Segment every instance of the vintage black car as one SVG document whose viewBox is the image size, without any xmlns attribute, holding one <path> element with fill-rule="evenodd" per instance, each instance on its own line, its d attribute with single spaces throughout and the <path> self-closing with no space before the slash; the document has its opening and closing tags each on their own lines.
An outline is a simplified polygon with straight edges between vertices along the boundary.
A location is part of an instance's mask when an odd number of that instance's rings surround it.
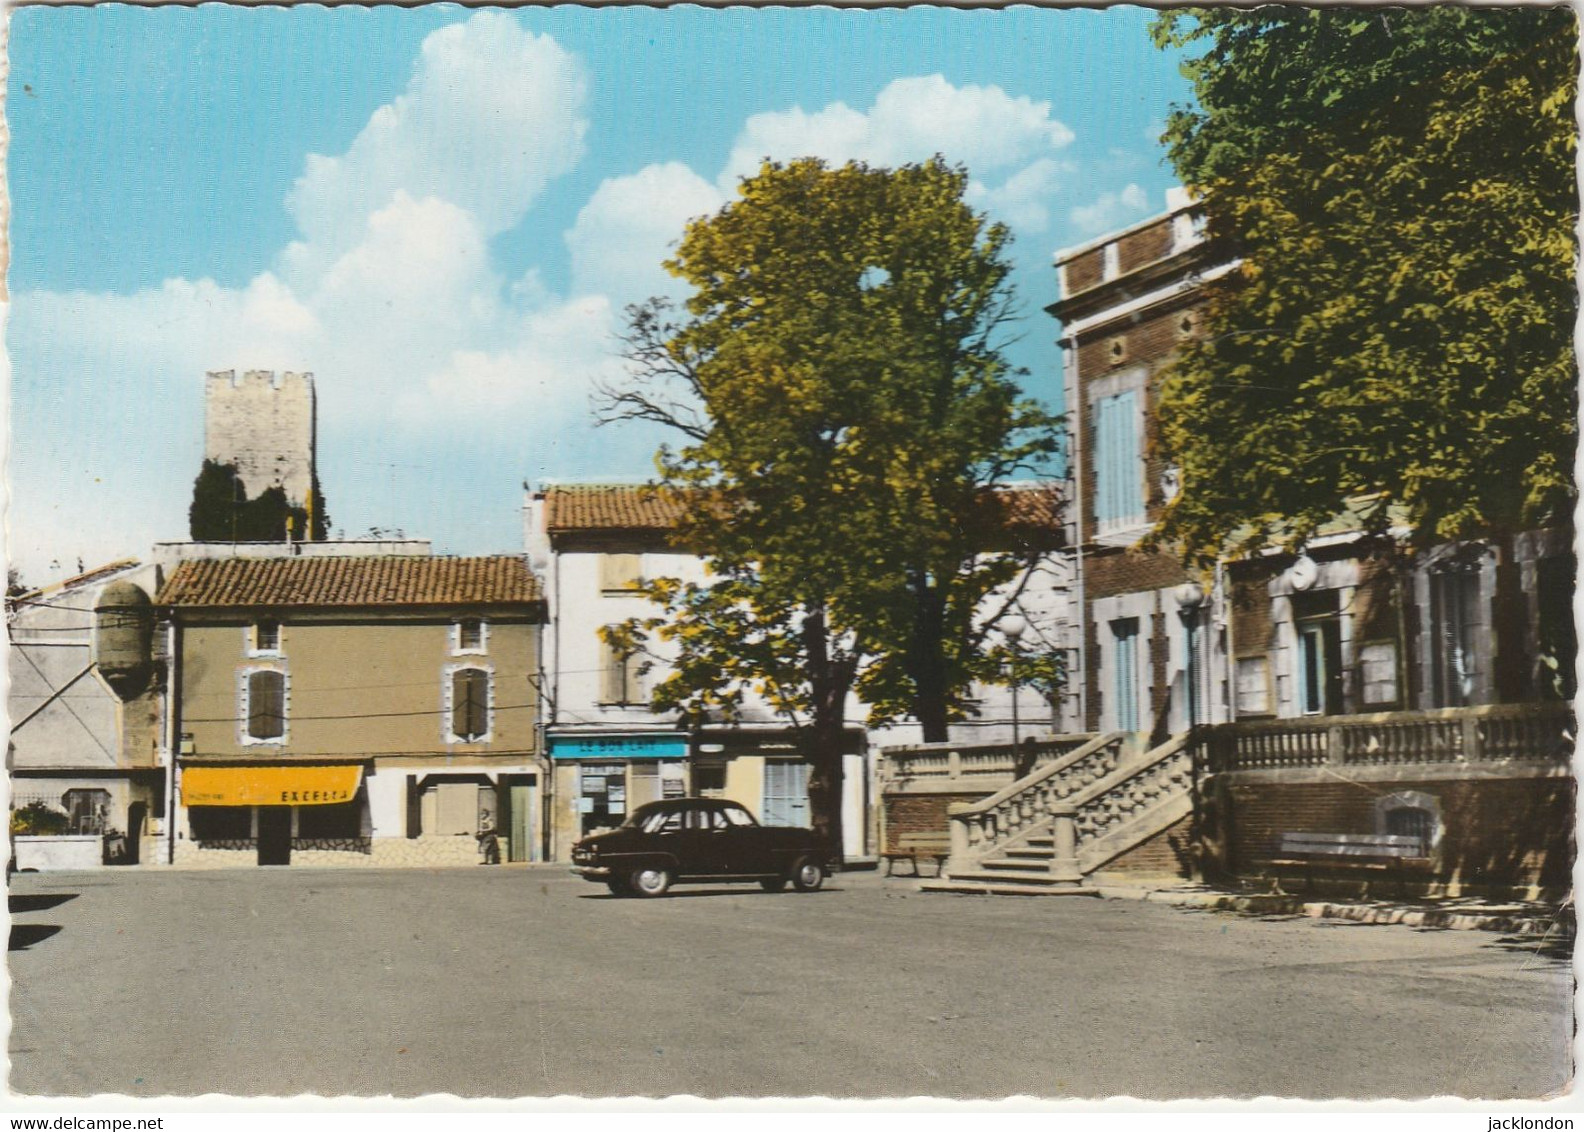
<svg viewBox="0 0 1584 1132">
<path fill-rule="evenodd" d="M 809 829 L 761 826 L 742 804 L 716 799 L 684 798 L 652 802 L 637 808 L 619 828 L 583 839 L 573 847 L 573 871 L 593 882 L 605 883 L 615 895 L 662 896 L 676 883 L 757 882 L 768 892 L 782 891 L 789 882 L 800 893 L 818 890 L 828 874 L 826 859 L 814 834 Z"/>
</svg>

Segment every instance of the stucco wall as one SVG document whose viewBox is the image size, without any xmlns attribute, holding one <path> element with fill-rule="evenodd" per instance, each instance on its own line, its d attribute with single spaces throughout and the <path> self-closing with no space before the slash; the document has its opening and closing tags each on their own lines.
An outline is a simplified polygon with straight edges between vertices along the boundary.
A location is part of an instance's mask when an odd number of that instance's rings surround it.
<svg viewBox="0 0 1584 1132">
<path fill-rule="evenodd" d="M 97 835 L 65 835 L 61 836 L 16 836 L 12 838 L 15 863 L 18 870 L 54 871 L 61 870 L 96 869 L 102 867 L 103 855 L 103 839 Z"/>
<path fill-rule="evenodd" d="M 452 655 L 452 617 L 309 620 L 283 618 L 280 657 L 249 657 L 250 624 L 239 619 L 217 624 L 186 625 L 182 631 L 181 730 L 192 735 L 195 755 L 292 753 L 362 755 L 429 751 L 459 754 L 530 750 L 534 749 L 535 695 L 529 678 L 535 671 L 535 624 L 488 619 L 487 652 L 482 655 Z M 492 718 L 489 742 L 446 742 L 449 721 L 444 710 L 450 669 L 460 665 L 482 666 L 492 672 Z M 271 667 L 288 673 L 287 733 L 283 743 L 243 743 L 240 718 L 242 682 L 247 671 Z"/>
</svg>

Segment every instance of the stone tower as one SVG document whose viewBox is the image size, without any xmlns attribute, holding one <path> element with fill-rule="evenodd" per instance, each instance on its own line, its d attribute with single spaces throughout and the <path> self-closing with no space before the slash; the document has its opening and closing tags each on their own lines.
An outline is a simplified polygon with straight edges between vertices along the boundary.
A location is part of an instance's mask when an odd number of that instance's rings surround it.
<svg viewBox="0 0 1584 1132">
<path fill-rule="evenodd" d="M 256 498 L 271 486 L 281 486 L 291 506 L 311 511 L 316 459 L 316 412 L 313 374 L 254 370 L 239 375 L 234 371 L 207 372 L 205 386 L 205 459 L 235 465 L 250 498 Z"/>
</svg>

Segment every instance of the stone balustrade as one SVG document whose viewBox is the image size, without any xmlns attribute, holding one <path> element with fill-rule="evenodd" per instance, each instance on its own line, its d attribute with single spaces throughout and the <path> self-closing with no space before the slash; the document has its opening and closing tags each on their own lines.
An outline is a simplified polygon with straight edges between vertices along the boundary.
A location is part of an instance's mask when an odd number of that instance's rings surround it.
<svg viewBox="0 0 1584 1132">
<path fill-rule="evenodd" d="M 1121 761 L 1128 736 L 1121 732 L 1095 737 L 978 803 L 954 805 L 949 813 L 951 824 L 951 855 L 945 871 L 963 870 L 992 850 L 1002 848 L 1049 826 L 1058 805 L 1113 772 Z"/>
<path fill-rule="evenodd" d="M 1032 753 L 1032 764 L 1036 769 L 1049 765 L 1094 739 L 1092 734 L 1034 736 L 1017 746 L 1009 742 L 971 745 L 948 743 L 890 747 L 883 750 L 880 767 L 882 790 L 900 794 L 912 791 L 959 791 L 969 793 L 977 789 L 992 789 L 1015 778 L 1020 756 L 1027 761 Z"/>
<path fill-rule="evenodd" d="M 1165 803 L 1189 797 L 1193 788 L 1194 751 L 1187 734 L 1176 737 L 1150 751 L 1142 760 L 1128 765 L 1067 800 L 1071 807 L 1077 855 L 1080 859 L 1100 841 Z"/>
<path fill-rule="evenodd" d="M 1571 760 L 1575 725 L 1571 707 L 1565 704 L 1512 704 L 1421 711 L 1231 723 L 1200 728 L 1199 741 L 1206 768 L 1212 771 L 1270 770 L 1287 768 L 1389 766 L 1496 763 L 1501 761 L 1564 762 Z"/>
</svg>

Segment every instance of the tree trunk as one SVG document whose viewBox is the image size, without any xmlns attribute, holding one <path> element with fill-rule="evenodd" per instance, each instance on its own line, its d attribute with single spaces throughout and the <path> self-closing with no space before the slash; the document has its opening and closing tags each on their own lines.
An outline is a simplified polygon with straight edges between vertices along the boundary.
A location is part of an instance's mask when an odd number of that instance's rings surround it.
<svg viewBox="0 0 1584 1132">
<path fill-rule="evenodd" d="M 826 848 L 828 859 L 838 864 L 843 860 L 844 834 L 842 808 L 843 771 L 839 728 L 835 743 L 819 738 L 821 728 L 817 725 L 811 729 L 809 748 L 804 755 L 810 767 L 808 788 L 812 828 Z"/>
<path fill-rule="evenodd" d="M 839 865 L 843 858 L 844 844 L 842 810 L 844 716 L 847 696 L 855 674 L 854 664 L 850 659 L 834 655 L 823 612 L 815 609 L 805 616 L 802 629 L 809 670 L 812 699 L 811 721 L 802 738 L 804 760 L 810 765 L 809 797 L 812 828 L 827 847 L 828 857 Z"/>
<path fill-rule="evenodd" d="M 947 676 L 944 643 L 945 600 L 942 594 L 925 581 L 914 584 L 915 614 L 907 653 L 909 674 L 914 688 L 912 710 L 921 727 L 923 743 L 943 743 L 949 741 L 947 692 L 949 681 Z"/>
</svg>

